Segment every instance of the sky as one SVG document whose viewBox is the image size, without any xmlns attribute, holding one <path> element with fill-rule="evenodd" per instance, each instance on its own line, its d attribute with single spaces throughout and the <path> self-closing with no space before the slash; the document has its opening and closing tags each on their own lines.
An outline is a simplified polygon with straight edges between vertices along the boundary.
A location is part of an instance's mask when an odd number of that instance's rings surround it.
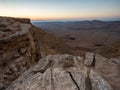
<svg viewBox="0 0 120 90">
<path fill-rule="evenodd" d="M 0 16 L 20 17 L 23 18 L 31 18 L 33 20 L 91 20 L 95 19 L 104 20 L 120 20 L 120 0 L 0 0 Z"/>
</svg>

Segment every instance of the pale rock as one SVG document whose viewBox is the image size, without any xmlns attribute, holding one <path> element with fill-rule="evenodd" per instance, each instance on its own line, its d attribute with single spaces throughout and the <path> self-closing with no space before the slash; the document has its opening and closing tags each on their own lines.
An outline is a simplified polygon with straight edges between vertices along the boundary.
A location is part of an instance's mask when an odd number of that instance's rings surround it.
<svg viewBox="0 0 120 90">
<path fill-rule="evenodd" d="M 85 58 L 84 64 L 89 67 L 93 65 L 94 57 L 94 53 L 87 52 Z"/>
<path fill-rule="evenodd" d="M 37 65 L 31 68 L 25 72 L 24 72 L 22 76 L 21 76 L 9 86 L 6 90 L 112 90 L 112 89 L 108 82 L 99 74 L 94 70 L 91 68 L 87 67 L 74 56 L 65 54 L 66 55 L 62 55 L 58 54 L 60 55 L 50 55 L 42 59 L 40 59 Z M 63 67 L 64 65 L 68 64 L 67 67 Z M 79 59 L 82 60 L 82 59 L 83 58 Z"/>
<path fill-rule="evenodd" d="M 92 90 L 113 90 L 109 84 L 106 82 L 108 81 L 106 81 L 100 76 L 101 75 L 96 72 L 97 71 L 91 70 L 90 73 L 89 77 L 91 82 L 92 88 Z"/>
<path fill-rule="evenodd" d="M 111 61 L 111 60 L 104 57 L 100 55 L 96 54 L 95 57 L 96 62 L 95 63 L 95 68 L 96 72 L 97 72 L 103 77 L 105 78 L 103 79 L 106 79 L 114 90 L 119 90 L 120 88 L 120 69 L 119 65 Z"/>
</svg>

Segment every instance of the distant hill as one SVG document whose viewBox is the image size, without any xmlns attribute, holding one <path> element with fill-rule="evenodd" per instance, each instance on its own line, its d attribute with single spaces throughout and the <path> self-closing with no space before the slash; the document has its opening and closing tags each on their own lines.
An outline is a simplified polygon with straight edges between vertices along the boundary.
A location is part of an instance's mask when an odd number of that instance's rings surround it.
<svg viewBox="0 0 120 90">
<path fill-rule="evenodd" d="M 48 30 L 90 30 L 94 29 L 98 30 L 102 30 L 106 29 L 107 30 L 111 30 L 115 29 L 116 30 L 120 30 L 120 26 L 119 28 L 120 24 L 120 21 L 104 21 L 95 20 L 91 21 L 72 21 L 58 22 L 33 22 L 33 23 L 35 26 L 40 27 L 43 29 Z"/>
</svg>

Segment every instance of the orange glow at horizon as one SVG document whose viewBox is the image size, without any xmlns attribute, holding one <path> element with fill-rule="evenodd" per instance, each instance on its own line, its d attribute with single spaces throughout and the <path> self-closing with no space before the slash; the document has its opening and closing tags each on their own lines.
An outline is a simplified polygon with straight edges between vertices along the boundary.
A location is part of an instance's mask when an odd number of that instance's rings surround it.
<svg viewBox="0 0 120 90">
<path fill-rule="evenodd" d="M 65 16 L 60 16 L 56 15 L 55 17 L 55 15 L 51 16 L 39 16 L 41 15 L 37 16 L 24 16 L 33 20 L 62 20 L 67 19 L 65 20 L 70 19 L 92 19 L 99 18 L 103 18 L 107 17 L 108 18 L 112 18 L 113 16 L 115 17 L 119 17 L 119 15 L 115 15 L 117 16 L 113 15 L 108 15 L 110 16 L 104 15 L 90 15 L 86 14 L 88 15 L 84 15 L 72 16 L 67 16 L 63 15 Z"/>
<path fill-rule="evenodd" d="M 61 1 L 55 0 L 20 0 L 2 0 L 4 1 L 0 1 L 0 16 L 16 17 L 25 18 L 30 18 L 32 20 L 56 20 L 79 19 L 86 19 L 84 20 L 91 19 L 108 18 L 120 18 L 120 12 L 119 10 L 120 6 L 119 4 L 120 0 L 119 1 L 111 0 L 111 2 L 108 0 L 74 0 L 70 0 L 72 1 L 68 3 L 68 1 L 66 0 L 59 0 Z M 53 1 L 55 2 L 52 2 Z"/>
<path fill-rule="evenodd" d="M 85 14 L 81 15 L 83 14 L 79 15 L 59 15 L 61 16 L 55 15 L 47 15 L 49 16 L 45 15 L 33 15 L 29 14 L 25 15 L 21 14 L 22 15 L 15 13 L 13 14 L 8 14 L 4 15 L 4 13 L 2 16 L 14 17 L 23 18 L 30 18 L 32 20 L 62 20 L 66 19 L 64 20 L 71 19 L 92 19 L 99 18 L 103 18 L 107 17 L 108 18 L 112 18 L 113 16 L 115 17 L 119 17 L 119 15 L 115 15 L 117 16 L 113 15 L 110 14 L 109 16 L 107 15 L 102 15 L 98 14 L 100 15 L 94 14 L 90 15 L 92 14 L 87 15 L 89 14 Z M 9 12 L 8 11 L 8 13 L 9 13 Z"/>
</svg>

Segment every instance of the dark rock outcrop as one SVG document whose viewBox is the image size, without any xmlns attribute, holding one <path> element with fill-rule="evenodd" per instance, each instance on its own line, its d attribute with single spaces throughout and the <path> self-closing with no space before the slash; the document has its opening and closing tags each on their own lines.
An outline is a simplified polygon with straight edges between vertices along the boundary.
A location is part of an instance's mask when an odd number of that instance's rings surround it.
<svg viewBox="0 0 120 90">
<path fill-rule="evenodd" d="M 15 20 L 21 22 L 21 23 L 25 23 L 30 24 L 31 22 L 29 18 L 21 18 L 23 19 L 18 18 L 14 18 Z"/>
</svg>

